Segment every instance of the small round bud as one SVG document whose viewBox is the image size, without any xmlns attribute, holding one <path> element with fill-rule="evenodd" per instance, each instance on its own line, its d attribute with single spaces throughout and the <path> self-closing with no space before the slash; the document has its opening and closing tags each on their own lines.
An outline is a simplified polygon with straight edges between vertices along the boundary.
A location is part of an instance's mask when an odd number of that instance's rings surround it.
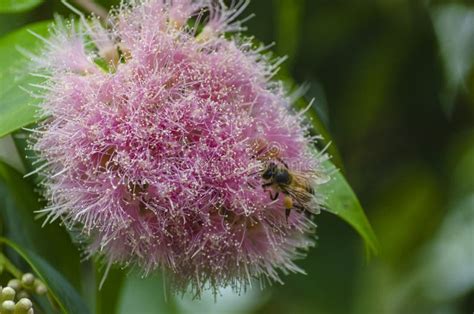
<svg viewBox="0 0 474 314">
<path fill-rule="evenodd" d="M 13 313 L 13 312 L 15 308 L 15 303 L 13 301 L 9 300 L 2 302 L 1 307 L 1 312 L 2 314 Z"/>
<path fill-rule="evenodd" d="M 46 286 L 42 285 L 38 285 L 40 286 L 37 286 L 35 292 L 37 293 L 35 294 L 41 295 L 45 295 L 47 293 L 47 289 Z"/>
<path fill-rule="evenodd" d="M 2 289 L 1 294 L 1 300 L 4 301 L 9 300 L 13 300 L 15 296 L 16 292 L 13 288 L 9 287 L 6 287 Z"/>
<path fill-rule="evenodd" d="M 36 279 L 34 284 L 35 288 L 35 293 L 39 295 L 43 295 L 47 293 L 47 288 L 40 280 Z"/>
<path fill-rule="evenodd" d="M 34 314 L 34 312 L 33 308 L 30 308 L 27 313 L 28 314 Z"/>
<path fill-rule="evenodd" d="M 26 273 L 22 276 L 21 283 L 25 288 L 29 288 L 33 287 L 33 285 L 35 281 L 35 276 L 32 274 L 30 273 Z"/>
<path fill-rule="evenodd" d="M 8 282 L 7 286 L 12 288 L 17 291 L 21 289 L 21 284 L 20 280 L 16 279 L 12 279 Z"/>
<path fill-rule="evenodd" d="M 17 299 L 28 298 L 30 297 L 29 293 L 27 291 L 23 290 L 22 290 L 18 292 L 17 291 L 16 297 Z"/>
<path fill-rule="evenodd" d="M 33 305 L 30 299 L 26 298 L 21 298 L 15 305 L 15 312 L 22 313 L 27 313 L 29 309 L 31 309 Z"/>
</svg>

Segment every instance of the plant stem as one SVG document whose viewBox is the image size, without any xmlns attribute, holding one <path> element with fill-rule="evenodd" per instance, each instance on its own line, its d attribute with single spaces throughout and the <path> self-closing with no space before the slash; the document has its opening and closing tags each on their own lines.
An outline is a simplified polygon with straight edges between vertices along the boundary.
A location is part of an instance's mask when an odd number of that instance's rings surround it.
<svg viewBox="0 0 474 314">
<path fill-rule="evenodd" d="M 4 269 L 5 269 L 15 277 L 15 278 L 20 279 L 22 275 L 22 272 L 12 264 L 6 256 L 2 253 L 0 253 L 0 264 L 3 265 Z"/>
</svg>

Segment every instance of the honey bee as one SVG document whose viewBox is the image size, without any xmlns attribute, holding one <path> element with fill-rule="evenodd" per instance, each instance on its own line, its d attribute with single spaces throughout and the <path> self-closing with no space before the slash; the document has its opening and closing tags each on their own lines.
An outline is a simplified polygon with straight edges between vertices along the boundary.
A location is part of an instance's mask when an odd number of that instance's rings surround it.
<svg viewBox="0 0 474 314">
<path fill-rule="evenodd" d="M 286 219 L 288 220 L 292 208 L 312 214 L 317 214 L 320 212 L 320 208 L 315 196 L 313 186 L 314 184 L 311 172 L 305 173 L 289 170 L 287 164 L 280 159 L 278 159 L 278 163 L 276 161 L 271 161 L 267 162 L 265 167 L 261 174 L 261 176 L 265 182 L 262 186 L 263 189 L 271 188 L 275 194 L 269 191 L 270 197 L 273 201 L 279 198 L 280 193 L 284 194 L 283 202 L 285 209 Z"/>
</svg>

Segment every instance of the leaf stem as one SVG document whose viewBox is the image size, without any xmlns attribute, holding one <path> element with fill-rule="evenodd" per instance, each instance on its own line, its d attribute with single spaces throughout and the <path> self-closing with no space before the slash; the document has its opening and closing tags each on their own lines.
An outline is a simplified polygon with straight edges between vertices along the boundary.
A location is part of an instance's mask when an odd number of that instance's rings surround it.
<svg viewBox="0 0 474 314">
<path fill-rule="evenodd" d="M 8 272 L 12 274 L 15 278 L 20 279 L 22 275 L 22 273 L 17 267 L 13 265 L 10 261 L 4 254 L 0 252 L 0 265 L 2 265 Z"/>
</svg>

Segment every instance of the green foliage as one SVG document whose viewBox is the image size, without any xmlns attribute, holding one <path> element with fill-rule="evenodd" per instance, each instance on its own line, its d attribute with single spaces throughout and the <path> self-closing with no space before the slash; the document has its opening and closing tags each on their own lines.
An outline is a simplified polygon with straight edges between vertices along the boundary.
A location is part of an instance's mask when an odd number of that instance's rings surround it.
<svg viewBox="0 0 474 314">
<path fill-rule="evenodd" d="M 294 62 L 294 58 L 297 53 L 297 50 L 300 45 L 300 38 L 302 23 L 303 7 L 304 9 L 305 0 L 274 0 L 276 8 L 276 13 L 280 21 L 277 25 L 277 33 L 278 51 L 279 55 L 289 57 L 286 63 L 286 67 L 289 67 Z"/>
<path fill-rule="evenodd" d="M 121 299 L 123 298 L 126 281 L 129 281 L 127 274 L 122 269 L 112 268 L 106 273 L 99 270 L 105 268 L 100 266 L 97 267 L 96 278 L 100 280 L 106 278 L 102 286 L 100 286 L 100 281 L 96 280 L 96 289 L 89 292 L 95 294 L 95 306 L 94 313 L 99 314 L 117 313 L 119 307 L 123 302 Z"/>
<path fill-rule="evenodd" d="M 43 2 L 43 0 L 1 0 L 0 3 L 0 13 L 13 13 L 25 11 L 30 10 L 34 8 Z"/>
<path fill-rule="evenodd" d="M 403 258 L 408 252 L 413 252 L 428 238 L 432 235 L 433 231 L 439 223 L 444 212 L 444 205 L 439 185 L 433 173 L 422 164 L 407 165 L 402 168 L 396 169 L 395 173 L 381 181 L 373 201 L 376 207 L 382 209 L 374 215 L 372 220 L 377 227 L 377 234 L 380 240 L 384 245 L 381 249 L 381 258 L 389 265 L 395 269 L 401 269 L 407 266 Z M 397 195 L 397 202 L 393 202 L 393 195 Z M 404 226 L 404 233 L 400 233 L 400 226 Z"/>
<path fill-rule="evenodd" d="M 30 84 L 41 82 L 41 78 L 31 76 L 29 62 L 28 58 L 20 53 L 19 47 L 29 51 L 33 52 L 39 48 L 41 44 L 40 40 L 31 34 L 30 31 L 40 35 L 46 36 L 48 28 L 49 22 L 41 22 L 35 24 L 29 25 L 4 37 L 0 38 L 0 137 L 36 121 L 36 110 L 34 105 L 38 103 L 38 99 L 33 98 L 25 89 L 34 92 L 34 88 Z"/>
<path fill-rule="evenodd" d="M 85 314 L 89 313 L 88 308 L 79 295 L 67 280 L 64 279 L 61 274 L 54 269 L 50 264 L 36 254 L 26 249 L 23 249 L 13 242 L 5 238 L 0 238 L 0 244 L 4 244 L 11 248 L 25 260 L 37 276 L 44 282 L 47 287 L 49 292 L 63 313 L 80 314 Z"/>
<path fill-rule="evenodd" d="M 341 218 L 351 225 L 360 235 L 364 240 L 367 246 L 368 253 L 376 254 L 378 250 L 378 241 L 366 216 L 361 206 L 359 201 L 344 177 L 334 166 L 330 161 L 326 161 L 324 165 L 328 173 L 332 173 L 330 181 L 320 187 L 319 192 L 326 197 L 326 210 Z"/>
<path fill-rule="evenodd" d="M 118 308 L 116 313 L 120 314 L 135 313 L 162 313 L 173 314 L 178 313 L 173 299 L 169 296 L 170 299 L 166 301 L 165 298 L 164 284 L 162 278 L 154 276 L 144 278 L 135 273 L 133 273 L 126 277 L 124 284 L 119 300 Z"/>
<path fill-rule="evenodd" d="M 35 219 L 36 214 L 35 211 L 40 210 L 44 204 L 38 202 L 39 196 L 35 191 L 34 185 L 27 181 L 15 170 L 6 164 L 0 161 L 0 212 L 3 226 L 3 234 L 9 239 L 13 241 L 19 246 L 39 255 L 51 263 L 54 268 L 58 270 L 64 275 L 78 288 L 80 287 L 81 274 L 80 269 L 80 257 L 76 247 L 72 243 L 69 235 L 64 229 L 56 223 L 47 225 L 42 228 L 42 219 Z"/>
</svg>

